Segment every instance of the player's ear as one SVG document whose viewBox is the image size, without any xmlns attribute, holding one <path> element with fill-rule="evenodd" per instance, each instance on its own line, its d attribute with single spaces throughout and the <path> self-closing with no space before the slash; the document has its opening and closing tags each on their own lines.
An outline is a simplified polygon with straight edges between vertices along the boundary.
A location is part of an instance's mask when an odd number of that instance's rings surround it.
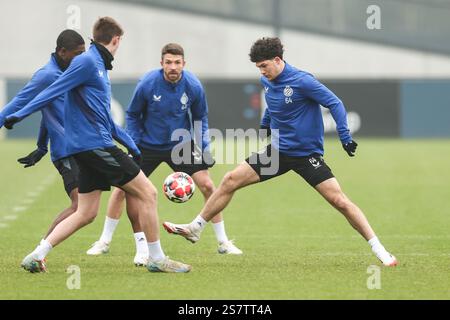
<svg viewBox="0 0 450 320">
<path fill-rule="evenodd" d="M 112 40 L 112 44 L 113 46 L 117 46 L 119 44 L 120 40 L 120 36 L 114 36 Z"/>
</svg>

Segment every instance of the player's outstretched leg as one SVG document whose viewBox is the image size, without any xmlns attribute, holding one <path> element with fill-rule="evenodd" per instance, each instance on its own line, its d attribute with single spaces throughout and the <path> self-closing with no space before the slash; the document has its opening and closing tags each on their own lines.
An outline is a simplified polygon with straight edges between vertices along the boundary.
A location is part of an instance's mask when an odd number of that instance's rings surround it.
<svg viewBox="0 0 450 320">
<path fill-rule="evenodd" d="M 107 215 L 105 219 L 103 230 L 99 240 L 96 241 L 86 253 L 93 256 L 105 254 L 109 252 L 113 236 L 122 214 L 125 201 L 125 192 L 118 188 L 114 188 L 108 202 Z M 136 246 L 136 253 L 133 262 L 136 266 L 146 266 L 148 262 L 148 257 L 149 255 L 147 243 L 144 232 L 142 230 L 139 223 L 138 217 L 134 218 L 130 216 L 131 211 L 135 213 L 138 211 L 134 208 L 128 208 L 131 206 L 127 201 L 127 210 L 134 233 L 134 237 Z"/>
<path fill-rule="evenodd" d="M 60 213 L 58 215 L 55 219 L 52 224 L 49 228 L 46 235 L 45 235 L 44 239 L 46 239 L 48 235 L 52 232 L 56 225 L 60 223 L 63 220 L 72 214 L 77 211 L 78 205 L 78 188 L 74 188 L 70 193 L 69 196 L 71 200 L 71 205 Z"/>
<path fill-rule="evenodd" d="M 145 234 L 149 252 L 149 262 L 146 268 L 152 272 L 172 272 L 183 273 L 188 272 L 193 268 L 186 264 L 169 259 L 162 250 L 159 234 L 159 221 L 157 211 L 157 190 L 153 185 L 141 171 L 135 178 L 123 186 L 121 188 L 127 193 L 126 197 L 127 209 L 130 219 L 134 220 L 137 219 L 140 226 Z M 132 224 L 136 222 L 132 221 Z"/>
<path fill-rule="evenodd" d="M 227 235 L 225 229 L 225 225 L 222 213 L 220 212 L 215 216 L 211 219 L 212 225 L 216 238 L 218 242 L 218 253 L 222 254 L 241 255 L 243 252 L 234 244 L 233 240 L 230 240 Z M 209 175 L 208 170 L 201 170 L 194 173 L 192 177 L 195 183 L 204 196 L 205 202 L 208 200 L 215 190 L 215 187 L 213 182 Z"/>
<path fill-rule="evenodd" d="M 169 222 L 164 222 L 163 225 L 166 231 L 172 234 L 181 235 L 189 241 L 193 243 L 197 242 L 200 238 L 201 233 L 208 222 L 226 207 L 233 197 L 235 191 L 245 186 L 259 182 L 260 178 L 247 162 L 243 162 L 232 171 L 226 174 L 218 187 L 207 201 L 204 207 L 198 216 L 189 224 L 176 224 Z"/>
<path fill-rule="evenodd" d="M 397 259 L 387 251 L 378 239 L 375 234 L 364 214 L 343 192 L 338 182 L 335 178 L 331 178 L 315 186 L 316 190 L 334 207 L 343 214 L 352 226 L 355 229 L 366 239 L 371 246 L 372 250 L 379 260 L 386 266 L 396 266 L 398 263 Z"/>
<path fill-rule="evenodd" d="M 46 272 L 45 259 L 48 253 L 56 246 L 82 227 L 92 222 L 96 217 L 100 203 L 101 191 L 97 190 L 92 192 L 83 194 L 79 194 L 79 198 L 77 211 L 59 223 L 47 237 L 46 239 L 41 241 L 40 245 L 32 252 L 23 259 L 21 266 L 26 270 L 30 272 Z"/>
</svg>

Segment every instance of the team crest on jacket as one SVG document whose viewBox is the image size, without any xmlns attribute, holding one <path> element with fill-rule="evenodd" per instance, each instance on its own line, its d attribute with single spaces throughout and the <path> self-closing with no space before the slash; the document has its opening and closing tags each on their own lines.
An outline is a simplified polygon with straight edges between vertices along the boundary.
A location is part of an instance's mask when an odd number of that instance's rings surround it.
<svg viewBox="0 0 450 320">
<path fill-rule="evenodd" d="M 288 104 L 293 102 L 291 97 L 293 94 L 293 90 L 290 86 L 286 86 L 283 91 L 283 93 L 285 97 L 285 103 Z"/>
<path fill-rule="evenodd" d="M 189 99 L 186 93 L 184 92 L 180 99 L 181 105 L 182 103 L 182 108 L 180 109 L 185 110 L 187 108 L 187 104 L 189 100 Z"/>
</svg>

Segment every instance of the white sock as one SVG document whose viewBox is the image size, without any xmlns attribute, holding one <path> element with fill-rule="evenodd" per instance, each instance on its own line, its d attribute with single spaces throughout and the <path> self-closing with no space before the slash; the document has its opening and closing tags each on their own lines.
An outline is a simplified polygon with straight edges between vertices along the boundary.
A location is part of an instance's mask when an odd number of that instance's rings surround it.
<svg viewBox="0 0 450 320">
<path fill-rule="evenodd" d="M 195 229 L 199 229 L 201 232 L 204 229 L 207 224 L 207 221 L 202 218 L 201 215 L 198 215 L 191 223 Z"/>
<path fill-rule="evenodd" d="M 138 233 L 134 233 L 135 242 L 136 246 L 136 254 L 139 255 L 145 256 L 149 256 L 149 250 L 144 232 L 136 232 Z"/>
<path fill-rule="evenodd" d="M 160 240 L 158 240 L 154 242 L 148 242 L 148 247 L 150 260 L 155 261 L 159 261 L 164 259 L 165 257 L 165 255 L 162 249 L 161 245 Z"/>
<path fill-rule="evenodd" d="M 377 256 L 378 258 L 382 260 L 383 263 L 391 259 L 392 259 L 390 255 L 384 247 L 376 236 L 375 236 L 368 241 L 368 242 L 371 246 L 372 250 Z"/>
<path fill-rule="evenodd" d="M 376 251 L 380 249 L 384 249 L 383 245 L 381 243 L 377 237 L 375 236 L 368 241 L 369 245 L 371 245 L 373 251 Z"/>
<path fill-rule="evenodd" d="M 224 221 L 223 221 L 216 223 L 212 223 L 213 228 L 218 242 L 221 243 L 228 242 L 229 240 L 226 234 L 225 230 Z"/>
<path fill-rule="evenodd" d="M 45 244 L 45 241 L 47 240 L 43 239 L 41 240 L 39 245 L 42 245 L 44 242 Z"/>
<path fill-rule="evenodd" d="M 46 240 L 41 240 L 41 242 L 39 246 L 34 250 L 34 252 L 37 256 L 37 259 L 42 260 L 46 257 L 51 250 L 52 249 L 52 245 Z"/>
<path fill-rule="evenodd" d="M 100 240 L 109 244 L 112 240 L 112 238 L 116 228 L 119 221 L 119 219 L 113 219 L 106 216 L 103 230 Z"/>
</svg>

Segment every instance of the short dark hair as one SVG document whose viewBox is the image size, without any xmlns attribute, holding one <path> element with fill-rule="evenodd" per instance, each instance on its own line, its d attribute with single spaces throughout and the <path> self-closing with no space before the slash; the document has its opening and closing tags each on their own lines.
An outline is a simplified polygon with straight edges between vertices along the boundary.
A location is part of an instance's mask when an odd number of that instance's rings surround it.
<svg viewBox="0 0 450 320">
<path fill-rule="evenodd" d="M 184 59 L 184 50 L 181 45 L 180 45 L 176 43 L 168 43 L 170 44 L 166 44 L 162 49 L 161 53 L 161 57 L 162 59 L 165 54 L 179 55 L 183 56 Z"/>
<path fill-rule="evenodd" d="M 264 37 L 257 40 L 251 47 L 249 55 L 252 62 L 261 62 L 261 61 L 274 59 L 276 56 L 283 60 L 283 53 L 284 51 L 282 43 L 278 37 Z"/>
<path fill-rule="evenodd" d="M 65 29 L 67 30 L 62 31 L 59 35 L 56 42 L 56 50 L 54 51 L 58 51 L 63 48 L 64 48 L 68 50 L 75 50 L 78 46 L 86 44 L 83 38 L 80 34 L 75 31 L 70 29 Z"/>
<path fill-rule="evenodd" d="M 117 36 L 121 36 L 125 33 L 122 28 L 117 21 L 110 17 L 100 17 L 95 23 L 93 29 L 93 40 L 106 45 L 110 43 L 113 37 Z"/>
</svg>

